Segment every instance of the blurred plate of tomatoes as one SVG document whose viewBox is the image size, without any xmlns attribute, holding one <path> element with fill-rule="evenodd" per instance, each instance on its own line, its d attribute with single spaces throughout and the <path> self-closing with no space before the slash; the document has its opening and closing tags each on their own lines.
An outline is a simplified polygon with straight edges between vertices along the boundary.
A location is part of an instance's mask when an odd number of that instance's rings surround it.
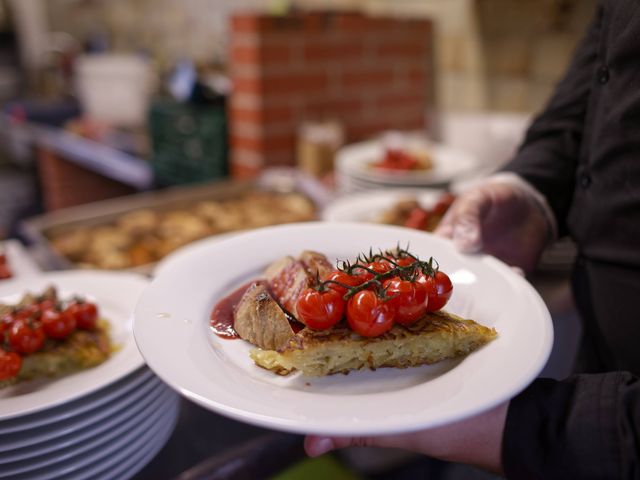
<svg viewBox="0 0 640 480">
<path fill-rule="evenodd" d="M 138 274 L 123 272 L 83 271 L 79 270 L 47 273 L 8 280 L 0 284 L 0 303 L 11 304 L 20 300 L 24 294 L 30 292 L 36 294 L 43 292 L 50 286 L 55 286 L 63 298 L 78 295 L 91 300 L 98 305 L 100 316 L 109 323 L 111 340 L 115 350 L 107 361 L 93 368 L 59 378 L 28 381 L 0 389 L 0 420 L 21 416 L 53 407 L 83 396 L 114 383 L 145 364 L 137 349 L 132 332 L 131 313 L 139 296 L 148 283 L 148 279 Z"/>
</svg>

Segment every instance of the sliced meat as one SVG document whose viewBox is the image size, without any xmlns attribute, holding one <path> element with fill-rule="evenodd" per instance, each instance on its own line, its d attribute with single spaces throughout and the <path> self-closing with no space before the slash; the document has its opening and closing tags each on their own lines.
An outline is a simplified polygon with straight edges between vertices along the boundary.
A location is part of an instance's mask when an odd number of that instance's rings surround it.
<svg viewBox="0 0 640 480">
<path fill-rule="evenodd" d="M 334 267 L 323 254 L 313 251 L 306 250 L 300 254 L 299 259 L 302 262 L 310 276 L 314 279 L 318 276 L 321 280 L 325 278 L 335 269 Z"/>
<path fill-rule="evenodd" d="M 313 284 L 314 278 L 309 275 L 303 263 L 289 256 L 276 261 L 267 268 L 265 274 L 271 292 L 282 307 L 297 319 L 299 319 L 295 308 L 297 300 L 303 290 Z"/>
<path fill-rule="evenodd" d="M 234 328 L 241 338 L 263 349 L 278 349 L 284 346 L 295 334 L 285 313 L 270 294 L 265 283 L 253 283 L 239 301 L 234 313 Z"/>
</svg>

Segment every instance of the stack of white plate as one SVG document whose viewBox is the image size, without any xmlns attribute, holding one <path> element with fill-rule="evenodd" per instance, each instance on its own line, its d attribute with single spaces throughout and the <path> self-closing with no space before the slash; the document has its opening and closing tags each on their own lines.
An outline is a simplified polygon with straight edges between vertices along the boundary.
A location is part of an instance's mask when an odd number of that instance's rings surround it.
<svg viewBox="0 0 640 480">
<path fill-rule="evenodd" d="M 351 193 L 364 190 L 384 188 L 429 187 L 445 187 L 453 182 L 472 176 L 479 167 L 478 160 L 466 152 L 444 145 L 431 142 L 420 136 L 411 135 L 404 137 L 402 148 L 410 151 L 423 150 L 431 159 L 433 164 L 432 168 L 425 170 L 399 171 L 382 170 L 371 167 L 383 158 L 388 144 L 382 139 L 368 141 L 347 146 L 339 150 L 336 157 L 336 185 L 339 193 Z"/>
<path fill-rule="evenodd" d="M 0 479 L 126 479 L 131 477 L 149 462 L 166 442 L 174 428 L 179 410 L 179 396 L 146 367 L 133 339 L 130 315 L 140 294 L 149 281 L 136 274 L 87 271 L 43 274 L 14 280 L 0 285 L 0 302 L 13 302 L 26 291 L 41 292 L 49 285 L 55 285 L 62 296 L 76 294 L 90 298 L 98 304 L 102 317 L 110 322 L 112 339 L 117 349 L 109 360 L 95 368 L 57 379 L 20 384 L 0 390 Z"/>
</svg>

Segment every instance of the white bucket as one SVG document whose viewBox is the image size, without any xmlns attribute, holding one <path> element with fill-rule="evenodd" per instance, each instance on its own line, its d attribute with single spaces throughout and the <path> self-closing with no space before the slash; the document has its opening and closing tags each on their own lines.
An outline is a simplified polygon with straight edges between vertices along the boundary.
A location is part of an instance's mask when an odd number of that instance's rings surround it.
<svg viewBox="0 0 640 480">
<path fill-rule="evenodd" d="M 77 59 L 75 72 L 77 93 L 84 113 L 87 117 L 115 126 L 130 127 L 141 126 L 145 124 L 150 100 L 155 84 L 153 72 L 149 62 L 135 55 L 115 54 L 84 55 Z"/>
</svg>

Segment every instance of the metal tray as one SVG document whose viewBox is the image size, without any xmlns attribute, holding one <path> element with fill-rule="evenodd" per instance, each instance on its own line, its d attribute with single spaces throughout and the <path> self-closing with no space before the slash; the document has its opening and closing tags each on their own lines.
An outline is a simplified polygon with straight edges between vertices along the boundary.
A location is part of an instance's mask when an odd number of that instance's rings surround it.
<svg viewBox="0 0 640 480">
<path fill-rule="evenodd" d="M 21 232 L 30 245 L 30 248 L 45 270 L 73 269 L 78 267 L 71 260 L 55 251 L 49 239 L 57 233 L 83 227 L 95 227 L 112 224 L 122 215 L 142 209 L 149 209 L 161 211 L 184 208 L 196 202 L 206 200 L 224 200 L 236 198 L 253 191 L 265 191 L 279 193 L 296 192 L 306 196 L 315 206 L 317 219 L 321 217 L 321 211 L 331 198 L 331 193 L 314 179 L 292 169 L 285 168 L 269 169 L 254 180 L 241 181 L 229 180 L 218 181 L 194 186 L 184 186 L 120 197 L 52 212 L 26 219 L 20 225 Z M 151 275 L 156 262 L 126 269 Z"/>
</svg>

